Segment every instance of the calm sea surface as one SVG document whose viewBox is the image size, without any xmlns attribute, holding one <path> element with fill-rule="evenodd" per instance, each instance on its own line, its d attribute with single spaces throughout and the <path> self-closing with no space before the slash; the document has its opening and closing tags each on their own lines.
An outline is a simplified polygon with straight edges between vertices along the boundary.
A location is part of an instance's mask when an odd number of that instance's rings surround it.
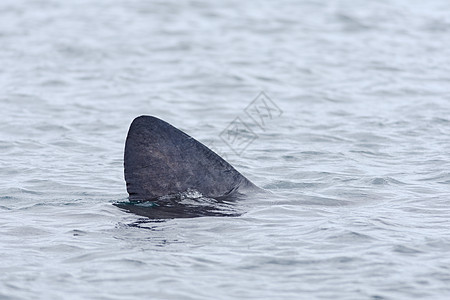
<svg viewBox="0 0 450 300">
<path fill-rule="evenodd" d="M 0 7 L 0 299 L 428 299 L 450 299 L 450 2 L 443 0 L 343 1 L 140 1 L 110 0 L 38 1 L 2 0 Z M 160 117 L 216 150 L 253 182 L 273 193 L 266 197 L 251 197 L 235 204 L 239 217 L 208 217 L 154 221 L 122 210 L 112 204 L 127 201 L 123 170 L 123 149 L 128 127 L 134 117 L 144 114 Z M 244 123 L 252 132 L 251 139 L 242 139 L 237 146 L 223 130 Z M 264 90 L 273 113 L 255 117 L 252 102 Z"/>
</svg>

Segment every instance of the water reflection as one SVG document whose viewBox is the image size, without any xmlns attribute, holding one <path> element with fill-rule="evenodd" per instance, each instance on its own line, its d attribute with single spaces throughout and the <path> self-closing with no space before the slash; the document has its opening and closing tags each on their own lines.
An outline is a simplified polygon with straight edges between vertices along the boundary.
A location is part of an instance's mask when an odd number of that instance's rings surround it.
<svg viewBox="0 0 450 300">
<path fill-rule="evenodd" d="M 235 195 L 216 199 L 203 197 L 187 198 L 183 195 L 176 195 L 162 197 L 154 201 L 142 201 L 138 202 L 134 201 L 120 202 L 113 204 L 117 207 L 129 213 L 131 213 L 157 221 L 161 221 L 166 219 L 185 218 L 192 218 L 209 216 L 232 217 L 240 216 L 242 214 L 235 205 L 237 198 L 240 198 L 239 195 Z"/>
</svg>

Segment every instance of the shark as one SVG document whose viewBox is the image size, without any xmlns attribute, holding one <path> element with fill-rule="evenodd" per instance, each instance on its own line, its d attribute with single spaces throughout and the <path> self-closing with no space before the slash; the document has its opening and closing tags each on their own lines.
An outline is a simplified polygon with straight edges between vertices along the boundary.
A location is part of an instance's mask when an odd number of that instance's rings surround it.
<svg viewBox="0 0 450 300">
<path fill-rule="evenodd" d="M 142 115 L 134 119 L 131 124 L 126 138 L 124 154 L 124 173 L 129 201 L 114 204 L 126 211 L 153 219 L 187 218 L 205 216 L 234 216 L 238 215 L 233 207 L 233 203 L 251 193 L 257 193 L 263 191 L 238 171 L 229 163 L 209 148 L 189 135 L 168 123 L 154 116 Z"/>
</svg>

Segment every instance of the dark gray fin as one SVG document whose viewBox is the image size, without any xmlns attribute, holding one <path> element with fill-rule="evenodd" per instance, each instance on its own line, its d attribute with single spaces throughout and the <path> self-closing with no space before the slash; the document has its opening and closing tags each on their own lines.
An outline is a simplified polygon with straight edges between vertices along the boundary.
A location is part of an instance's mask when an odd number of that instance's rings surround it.
<svg viewBox="0 0 450 300">
<path fill-rule="evenodd" d="M 194 189 L 202 193 L 204 197 L 217 198 L 226 196 L 245 189 L 257 189 L 257 187 L 242 175 L 223 159 L 204 145 L 166 122 L 151 116 L 140 116 L 133 121 L 130 127 L 126 141 L 124 161 L 125 177 L 129 199 L 133 201 L 152 200 L 162 196 L 183 192 L 189 189 Z"/>
</svg>

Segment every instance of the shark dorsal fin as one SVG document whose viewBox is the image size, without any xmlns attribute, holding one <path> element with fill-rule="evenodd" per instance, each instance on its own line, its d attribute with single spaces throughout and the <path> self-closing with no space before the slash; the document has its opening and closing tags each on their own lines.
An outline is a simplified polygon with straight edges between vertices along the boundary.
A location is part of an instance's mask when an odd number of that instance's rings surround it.
<svg viewBox="0 0 450 300">
<path fill-rule="evenodd" d="M 162 196 L 183 192 L 189 189 L 195 189 L 207 197 L 214 198 L 226 196 L 244 188 L 256 188 L 253 184 L 236 170 L 227 162 L 204 145 L 188 135 L 164 121 L 152 116 L 140 116 L 133 121 L 130 127 L 126 141 L 124 158 L 125 178 L 130 200 L 152 200 Z"/>
</svg>

